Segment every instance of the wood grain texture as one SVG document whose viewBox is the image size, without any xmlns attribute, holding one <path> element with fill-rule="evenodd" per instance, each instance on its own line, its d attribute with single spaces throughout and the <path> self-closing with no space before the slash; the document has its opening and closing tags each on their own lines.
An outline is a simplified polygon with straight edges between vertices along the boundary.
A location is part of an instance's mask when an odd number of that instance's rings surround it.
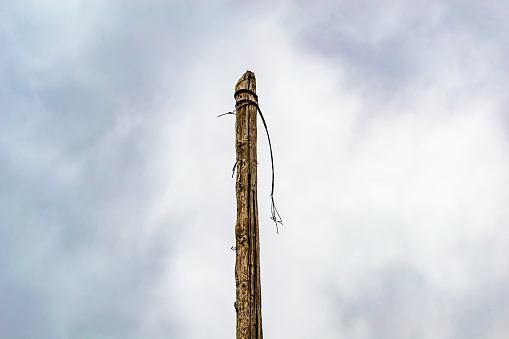
<svg viewBox="0 0 509 339">
<path fill-rule="evenodd" d="M 246 89 L 256 94 L 256 80 L 253 72 L 247 71 L 240 79 L 235 86 L 236 112 L 236 144 L 237 166 L 236 191 L 237 205 L 237 220 L 235 228 L 236 242 L 236 263 L 235 268 L 237 315 L 237 339 L 262 339 L 261 292 L 260 275 L 259 236 L 257 193 L 257 106 L 246 101 L 247 99 L 257 103 L 256 95 L 238 90 Z"/>
</svg>

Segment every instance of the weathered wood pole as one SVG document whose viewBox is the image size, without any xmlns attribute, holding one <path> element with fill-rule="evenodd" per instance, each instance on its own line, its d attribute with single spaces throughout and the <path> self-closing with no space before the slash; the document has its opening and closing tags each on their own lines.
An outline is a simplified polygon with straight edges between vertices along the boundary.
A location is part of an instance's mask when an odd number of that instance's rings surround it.
<svg viewBox="0 0 509 339">
<path fill-rule="evenodd" d="M 260 278 L 259 233 L 257 195 L 257 107 L 256 84 L 254 72 L 247 71 L 240 79 L 235 86 L 236 114 L 236 145 L 237 167 L 236 187 L 237 209 L 237 219 L 235 228 L 236 242 L 236 259 L 235 272 L 236 288 L 237 320 L 236 339 L 262 339 L 261 290 Z"/>
</svg>

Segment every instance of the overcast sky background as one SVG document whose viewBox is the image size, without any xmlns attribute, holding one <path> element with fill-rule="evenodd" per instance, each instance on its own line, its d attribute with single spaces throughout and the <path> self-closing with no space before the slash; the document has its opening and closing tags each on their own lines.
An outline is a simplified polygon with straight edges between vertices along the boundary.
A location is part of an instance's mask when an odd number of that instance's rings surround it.
<svg viewBox="0 0 509 339">
<path fill-rule="evenodd" d="M 258 145 L 263 329 L 265 338 L 458 338 L 507 338 L 509 334 L 509 34 L 509 4 L 505 1 L 270 1 L 258 2 L 236 1 L 0 1 L 0 337 L 7 339 L 84 339 L 235 338 L 234 230 L 236 205 L 231 169 L 235 161 L 234 116 L 216 117 L 234 108 L 234 85 L 247 69 L 256 73 L 259 100 L 271 134 L 275 160 L 275 200 L 284 222 L 278 235 L 270 218 L 270 158 L 264 133 L 260 131 Z"/>
</svg>

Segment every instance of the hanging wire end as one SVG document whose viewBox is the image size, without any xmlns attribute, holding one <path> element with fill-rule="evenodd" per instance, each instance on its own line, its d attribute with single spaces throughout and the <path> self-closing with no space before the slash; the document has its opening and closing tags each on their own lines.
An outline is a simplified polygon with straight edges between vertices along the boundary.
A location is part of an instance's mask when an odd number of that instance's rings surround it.
<svg viewBox="0 0 509 339">
<path fill-rule="evenodd" d="M 277 234 L 279 234 L 278 224 L 284 225 L 283 224 L 282 219 L 275 205 L 273 194 L 271 194 L 271 215 L 270 219 L 275 223 Z"/>
<path fill-rule="evenodd" d="M 232 110 L 234 111 L 224 113 L 217 116 L 218 117 L 220 117 L 226 115 L 231 114 L 235 115 L 236 110 Z"/>
</svg>

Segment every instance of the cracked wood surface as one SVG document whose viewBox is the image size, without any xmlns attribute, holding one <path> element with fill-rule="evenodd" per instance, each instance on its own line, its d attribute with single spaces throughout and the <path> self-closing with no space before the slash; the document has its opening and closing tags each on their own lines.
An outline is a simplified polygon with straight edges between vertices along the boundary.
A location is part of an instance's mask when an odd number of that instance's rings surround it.
<svg viewBox="0 0 509 339">
<path fill-rule="evenodd" d="M 237 314 L 237 324 L 236 339 L 262 339 L 261 292 L 260 278 L 259 235 L 257 195 L 257 106 L 246 101 L 247 100 L 257 102 L 257 97 L 250 92 L 256 93 L 256 80 L 253 72 L 248 71 L 240 78 L 235 87 L 236 110 L 236 142 L 237 168 L 236 187 L 237 209 L 237 220 L 235 228 L 236 242 L 236 259 L 235 270 Z"/>
</svg>

